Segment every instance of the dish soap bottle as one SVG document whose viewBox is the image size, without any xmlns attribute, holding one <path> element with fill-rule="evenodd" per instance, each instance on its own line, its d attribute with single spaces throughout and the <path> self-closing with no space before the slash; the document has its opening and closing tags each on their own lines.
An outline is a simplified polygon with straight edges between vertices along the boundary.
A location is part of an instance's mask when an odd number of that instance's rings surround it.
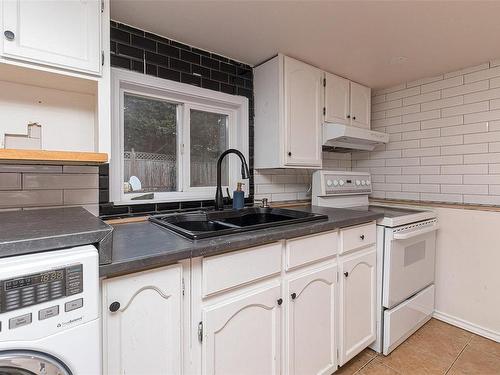
<svg viewBox="0 0 500 375">
<path fill-rule="evenodd" d="M 232 205 L 233 209 L 240 209 L 244 208 L 244 192 L 242 189 L 243 183 L 239 182 L 238 181 L 236 190 L 233 193 L 233 201 Z"/>
</svg>

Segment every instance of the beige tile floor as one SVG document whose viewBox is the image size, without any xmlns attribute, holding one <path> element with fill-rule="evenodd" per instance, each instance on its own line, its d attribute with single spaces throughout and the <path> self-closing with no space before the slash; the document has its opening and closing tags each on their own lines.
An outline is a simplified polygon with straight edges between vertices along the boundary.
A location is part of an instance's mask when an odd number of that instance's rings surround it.
<svg viewBox="0 0 500 375">
<path fill-rule="evenodd" d="M 500 375 L 500 344 L 435 319 L 432 319 L 396 349 L 387 357 L 380 355 L 369 349 L 362 352 L 337 371 L 334 375 L 404 375 L 408 374 L 415 375 L 442 375 L 446 374 L 453 375 Z"/>
</svg>

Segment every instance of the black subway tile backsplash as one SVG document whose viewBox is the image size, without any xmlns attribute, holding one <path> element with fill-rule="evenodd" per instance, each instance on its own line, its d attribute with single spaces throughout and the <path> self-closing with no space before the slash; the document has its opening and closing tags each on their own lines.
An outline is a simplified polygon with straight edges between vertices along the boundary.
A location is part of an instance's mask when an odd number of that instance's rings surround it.
<svg viewBox="0 0 500 375">
<path fill-rule="evenodd" d="M 136 47 L 141 48 L 155 52 L 156 52 L 156 41 L 140 36 L 135 35 L 131 35 L 131 44 Z"/>
<path fill-rule="evenodd" d="M 160 66 L 158 68 L 158 77 L 175 81 L 180 82 L 180 72 L 165 68 L 164 68 Z"/>
<path fill-rule="evenodd" d="M 176 47 L 164 43 L 160 43 L 158 44 L 158 48 L 157 50 L 159 54 L 165 55 L 170 57 L 179 58 L 180 56 L 180 49 Z"/>
<path fill-rule="evenodd" d="M 243 63 L 157 35 L 111 20 L 111 66 L 135 71 L 162 78 L 185 83 L 225 93 L 244 96 L 249 99 L 249 166 L 253 175 L 253 78 L 252 67 Z M 109 202 L 109 169 L 107 165 L 100 167 L 99 201 L 100 205 L 100 215 L 104 217 L 123 217 L 161 212 L 176 211 L 180 209 L 192 209 L 214 207 L 214 200 L 165 203 L 146 203 L 116 206 Z M 253 200 L 254 189 L 252 177 L 249 186 L 250 197 L 245 199 L 246 204 L 250 204 Z"/>
<path fill-rule="evenodd" d="M 143 59 L 144 57 L 144 51 L 141 49 L 137 48 L 127 45 L 119 43 L 117 45 L 117 53 L 120 55 L 124 55 L 135 58 L 139 59 Z"/>
<path fill-rule="evenodd" d="M 170 61 L 170 68 L 183 72 L 191 73 L 191 66 L 188 62 L 177 59 L 171 58 Z"/>
</svg>

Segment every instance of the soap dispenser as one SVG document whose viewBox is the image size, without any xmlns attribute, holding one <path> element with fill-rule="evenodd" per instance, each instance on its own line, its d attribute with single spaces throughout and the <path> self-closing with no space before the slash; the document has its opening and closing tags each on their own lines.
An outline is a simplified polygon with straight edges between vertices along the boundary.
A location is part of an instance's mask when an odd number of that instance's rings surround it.
<svg viewBox="0 0 500 375">
<path fill-rule="evenodd" d="M 233 209 L 240 209 L 244 208 L 244 192 L 242 189 L 243 183 L 239 182 L 238 181 L 236 190 L 233 193 L 233 203 L 232 205 Z"/>
</svg>

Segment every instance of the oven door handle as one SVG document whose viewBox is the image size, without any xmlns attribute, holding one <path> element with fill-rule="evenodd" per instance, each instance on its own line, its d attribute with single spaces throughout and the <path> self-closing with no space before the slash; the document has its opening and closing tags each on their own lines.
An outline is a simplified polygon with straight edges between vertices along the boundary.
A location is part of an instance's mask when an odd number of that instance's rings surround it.
<svg viewBox="0 0 500 375">
<path fill-rule="evenodd" d="M 395 233 L 393 234 L 393 238 L 397 240 L 404 240 L 418 236 L 424 234 L 435 231 L 439 229 L 439 225 L 436 223 L 431 226 L 419 230 L 406 232 L 407 233 Z"/>
</svg>

